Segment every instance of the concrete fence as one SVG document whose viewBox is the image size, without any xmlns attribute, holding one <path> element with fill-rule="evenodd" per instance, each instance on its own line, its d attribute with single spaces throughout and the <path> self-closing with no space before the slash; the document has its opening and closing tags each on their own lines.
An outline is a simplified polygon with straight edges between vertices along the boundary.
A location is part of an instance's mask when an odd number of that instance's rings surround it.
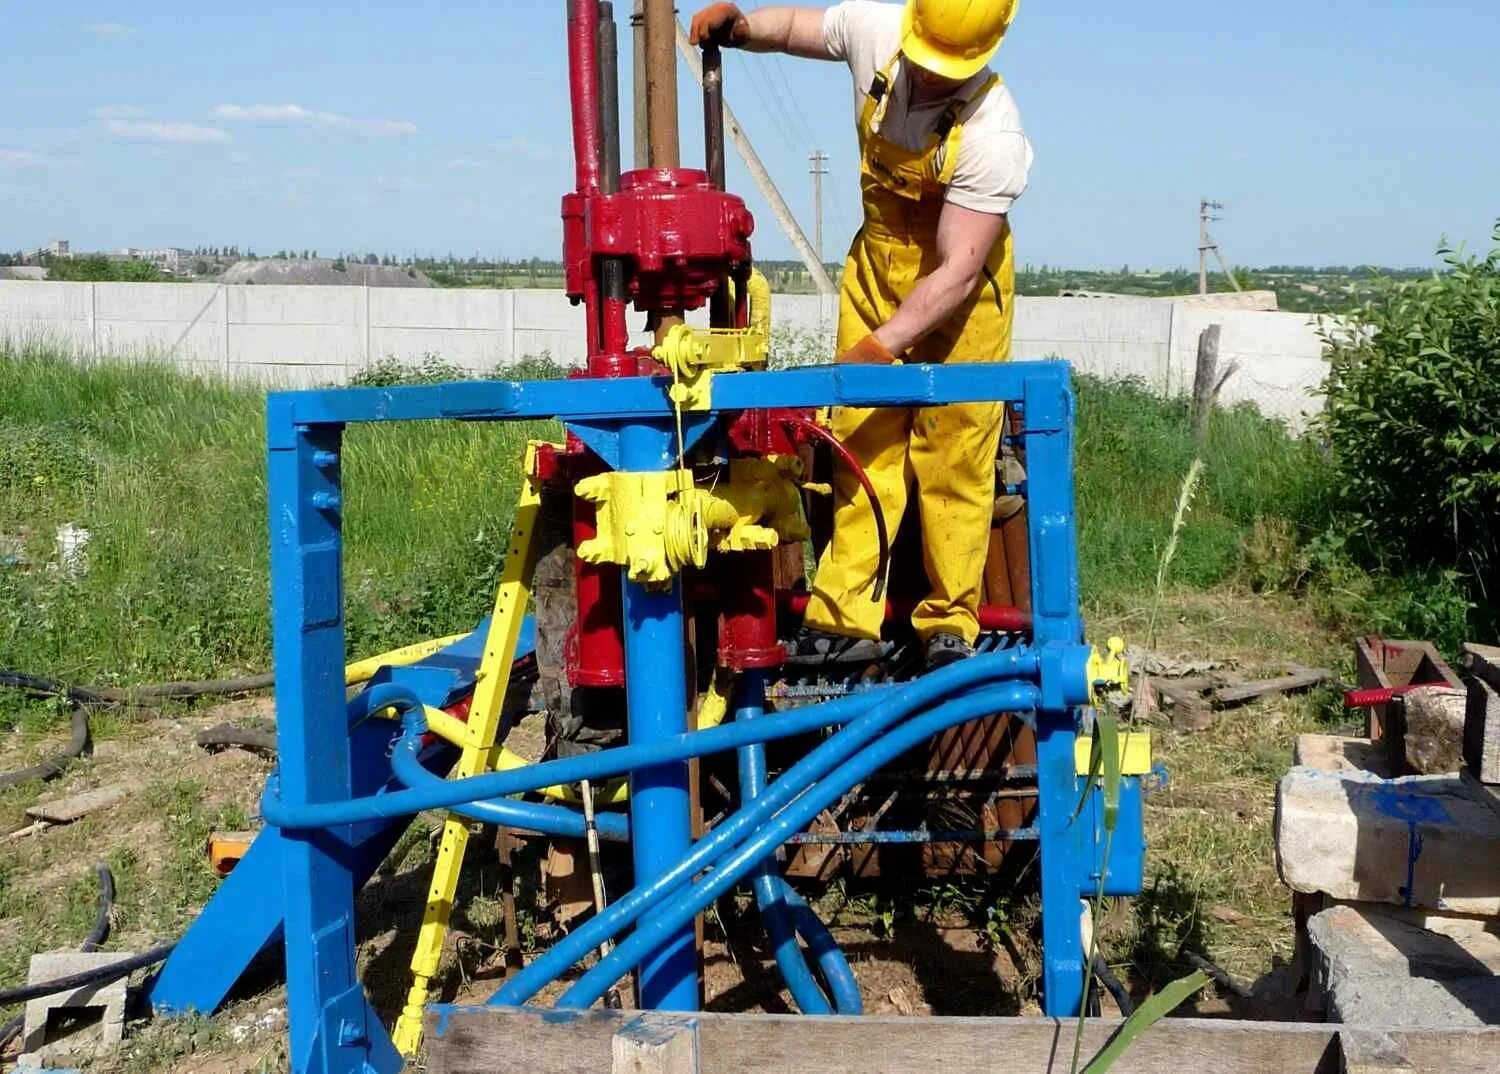
<svg viewBox="0 0 1500 1074">
<path fill-rule="evenodd" d="M 0 281 L 0 338 L 45 340 L 78 354 L 166 361 L 185 370 L 288 386 L 335 383 L 387 357 L 410 363 L 430 354 L 477 373 L 499 372 L 523 357 L 546 354 L 562 365 L 578 365 L 585 359 L 581 313 L 558 291 L 402 289 L 194 284 L 71 283 Z M 1190 391 L 1199 333 L 1211 323 L 1222 324 L 1221 369 L 1233 360 L 1241 367 L 1224 388 L 1225 402 L 1250 401 L 1297 427 L 1319 406 L 1314 391 L 1326 372 L 1316 325 L 1307 315 L 1202 308 L 1194 304 L 1159 299 L 1080 298 L 1018 298 L 1013 352 L 1019 358 L 1064 357 L 1081 371 L 1112 378 L 1138 377 L 1164 393 Z M 777 296 L 774 319 L 783 344 L 804 359 L 831 359 L 838 302 L 815 296 Z"/>
</svg>

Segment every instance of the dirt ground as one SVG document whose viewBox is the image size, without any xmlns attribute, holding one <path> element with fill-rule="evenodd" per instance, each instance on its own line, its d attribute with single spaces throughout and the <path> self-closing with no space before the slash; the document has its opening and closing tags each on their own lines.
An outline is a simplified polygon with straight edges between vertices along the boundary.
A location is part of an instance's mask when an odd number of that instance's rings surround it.
<svg viewBox="0 0 1500 1074">
<path fill-rule="evenodd" d="M 111 864 L 119 891 L 109 949 L 134 951 L 181 932 L 216 885 L 203 847 L 210 830 L 250 826 L 270 760 L 237 748 L 211 754 L 193 745 L 194 732 L 224 721 L 269 728 L 270 702 L 265 698 L 156 718 L 107 714 L 97 717 L 94 752 L 55 781 L 0 794 L 0 836 L 25 825 L 24 807 L 123 782 L 136 790 L 114 809 L 0 844 L 0 982 L 21 981 L 29 952 L 76 946 L 93 918 L 96 860 Z M 1173 952 L 1188 946 L 1210 956 L 1257 990 L 1252 1002 L 1206 992 L 1191 1013 L 1292 1017 L 1289 900 L 1276 878 L 1270 843 L 1274 788 L 1296 732 L 1327 726 L 1327 698 L 1288 698 L 1226 714 L 1208 731 L 1190 735 L 1156 725 L 1157 754 L 1171 772 L 1167 785 L 1147 801 L 1150 879 L 1140 899 L 1111 901 L 1100 917 L 1101 948 L 1134 993 L 1141 996 L 1171 969 Z M 1003 891 L 958 883 L 892 891 L 837 883 L 824 892 L 808 892 L 849 956 L 869 1013 L 912 1015 L 1038 1015 L 1035 890 Z M 201 1074 L 285 1069 L 285 998 L 274 963 L 252 973 L 228 1009 L 209 1019 L 132 1024 L 125 1048 L 86 1069 L 109 1072 L 166 1071 Z M 1159 648 L 1225 660 L 1253 671 L 1294 650 L 1298 662 L 1338 661 L 1337 646 L 1292 601 L 1221 594 L 1177 600 Z M 438 815 L 423 815 L 360 898 L 359 958 L 364 980 L 382 1017 L 395 1018 L 409 984 L 407 965 L 422 912 Z M 503 978 L 502 873 L 492 845 L 474 842 L 434 999 L 482 1002 Z M 705 1000 L 711 1010 L 780 1013 L 793 1011 L 747 895 L 723 899 L 704 925 Z M 0 742 L 0 769 L 10 770 L 46 754 L 58 736 L 16 736 Z M 551 927 L 544 906 L 522 894 L 520 932 L 528 953 L 545 947 Z M 539 720 L 529 719 L 510 744 L 528 756 L 540 750 Z M 1098 614 L 1101 629 L 1129 631 L 1137 611 Z"/>
</svg>

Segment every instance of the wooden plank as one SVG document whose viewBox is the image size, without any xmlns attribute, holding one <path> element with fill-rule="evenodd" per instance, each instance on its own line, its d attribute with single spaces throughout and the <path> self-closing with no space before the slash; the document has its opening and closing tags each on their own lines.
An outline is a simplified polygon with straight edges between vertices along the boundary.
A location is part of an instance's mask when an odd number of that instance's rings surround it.
<svg viewBox="0 0 1500 1074">
<path fill-rule="evenodd" d="M 1404 1047 L 1389 1034 L 1375 1029 L 1344 1027 L 1339 1036 L 1342 1060 L 1342 1074 L 1416 1074 Z"/>
<path fill-rule="evenodd" d="M 1211 697 L 1215 707 L 1231 707 L 1274 695 L 1310 689 L 1334 679 L 1332 672 L 1326 669 L 1295 668 L 1288 674 L 1271 678 L 1223 686 L 1213 691 Z"/>
<path fill-rule="evenodd" d="M 643 1012 L 622 1026 L 612 1039 L 612 1057 L 611 1074 L 698 1074 L 697 1020 L 690 1016 L 657 1012 Z"/>
<path fill-rule="evenodd" d="M 71 823 L 86 816 L 115 806 L 140 789 L 137 783 L 121 783 L 98 788 L 62 799 L 26 807 L 25 814 L 35 820 L 55 824 Z"/>
<path fill-rule="evenodd" d="M 1071 1020 L 996 1018 L 805 1017 L 800 1016 L 697 1014 L 698 1072 L 709 1074 L 926 1074 L 938 1067 L 946 1074 L 990 1074 L 997 1069 L 1060 1074 L 1070 1069 L 1074 1024 Z M 612 1068 L 615 1035 L 637 1015 L 631 1012 L 568 1012 L 523 1008 L 437 1006 L 428 1010 L 427 1055 L 430 1074 L 486 1074 L 497 1069 L 524 1070 L 531 1074 L 590 1074 Z M 1211 1069 L 1217 1074 L 1337 1074 L 1343 1061 L 1339 1025 L 1168 1018 L 1140 1037 L 1112 1069 L 1114 1074 L 1157 1074 L 1164 1070 Z M 1500 1050 L 1500 1028 L 1388 1031 L 1392 1047 L 1404 1053 L 1414 1074 L 1477 1074 L 1494 1070 Z M 1121 1024 L 1118 1019 L 1095 1019 L 1085 1027 L 1083 1057 L 1094 1056 Z"/>
</svg>

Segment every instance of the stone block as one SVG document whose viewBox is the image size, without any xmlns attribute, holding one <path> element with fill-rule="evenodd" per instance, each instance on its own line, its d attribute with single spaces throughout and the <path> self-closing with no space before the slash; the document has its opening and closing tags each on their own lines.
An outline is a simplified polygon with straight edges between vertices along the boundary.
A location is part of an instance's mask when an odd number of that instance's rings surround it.
<svg viewBox="0 0 1500 1074">
<path fill-rule="evenodd" d="M 1406 723 L 1404 749 L 1408 766 L 1416 773 L 1430 775 L 1458 773 L 1463 765 L 1463 747 L 1467 698 L 1466 691 L 1436 686 L 1410 692 L 1405 699 L 1405 715 Z"/>
<path fill-rule="evenodd" d="M 1500 816 L 1468 794 L 1460 777 L 1416 776 L 1385 781 L 1363 773 L 1331 772 L 1295 766 L 1278 784 L 1276 816 L 1276 852 L 1278 869 L 1283 881 L 1295 892 L 1326 894 L 1336 899 L 1425 907 L 1453 913 L 1500 915 Z"/>
<path fill-rule="evenodd" d="M 1382 746 L 1368 738 L 1313 734 L 1301 734 L 1294 741 L 1293 764 L 1328 772 L 1366 773 L 1385 778 L 1395 775 Z"/>
<path fill-rule="evenodd" d="M 88 986 L 28 1001 L 25 1010 L 22 1049 L 27 1060 L 40 1066 L 62 1058 L 88 1058 L 118 1046 L 122 1040 L 128 984 L 126 977 L 96 986 Z M 133 957 L 131 952 L 89 952 L 64 951 L 32 955 L 28 976 L 28 984 L 43 983 L 110 965 Z"/>
<path fill-rule="evenodd" d="M 1328 1001 L 1327 1019 L 1348 1025 L 1393 1028 L 1449 1028 L 1500 1024 L 1500 942 L 1490 922 L 1450 918 L 1384 907 L 1336 905 L 1312 917 L 1307 925 L 1316 971 Z"/>
<path fill-rule="evenodd" d="M 1500 648 L 1470 644 L 1464 648 L 1464 660 L 1468 675 L 1468 701 L 1464 734 L 1464 761 L 1469 771 L 1481 782 L 1487 784 L 1500 784 Z"/>
</svg>

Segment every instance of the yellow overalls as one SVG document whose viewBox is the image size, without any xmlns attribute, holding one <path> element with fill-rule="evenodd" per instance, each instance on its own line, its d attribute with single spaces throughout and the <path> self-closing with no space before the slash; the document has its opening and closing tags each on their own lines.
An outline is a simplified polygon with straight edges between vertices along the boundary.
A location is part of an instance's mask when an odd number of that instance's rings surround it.
<svg viewBox="0 0 1500 1074">
<path fill-rule="evenodd" d="M 913 612 L 913 626 L 924 641 L 939 632 L 956 634 L 972 645 L 979 633 L 977 616 L 995 497 L 995 476 L 1003 407 L 998 404 L 964 404 L 910 409 L 835 408 L 830 428 L 868 471 L 892 534 L 901 520 L 913 481 L 919 494 L 924 565 L 932 590 Z M 887 321 L 921 278 L 937 268 L 937 225 L 958 156 L 969 99 L 951 101 L 926 148 L 913 152 L 883 139 L 878 130 L 899 56 L 876 78 L 858 123 L 865 222 L 847 258 L 841 298 L 837 346 L 840 355 Z M 819 565 L 804 623 L 812 628 L 849 637 L 879 638 L 884 607 L 870 599 L 879 559 L 872 509 L 852 474 L 842 468 L 837 476 L 833 537 Z M 989 254 L 979 287 L 952 316 L 913 348 L 906 360 L 922 363 L 1006 361 L 1010 356 L 1015 284 L 1009 222 Z M 1000 83 L 994 75 L 973 100 Z"/>
</svg>

